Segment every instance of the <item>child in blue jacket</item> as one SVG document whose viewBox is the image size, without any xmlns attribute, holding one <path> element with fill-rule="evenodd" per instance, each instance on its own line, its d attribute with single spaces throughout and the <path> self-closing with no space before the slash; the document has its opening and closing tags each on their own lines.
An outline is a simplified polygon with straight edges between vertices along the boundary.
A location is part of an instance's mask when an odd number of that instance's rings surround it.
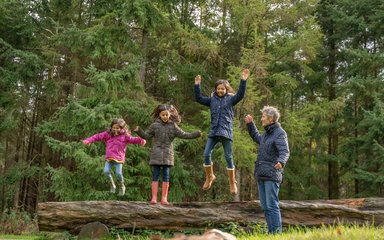
<svg viewBox="0 0 384 240">
<path fill-rule="evenodd" d="M 212 151 L 217 143 L 221 142 L 223 146 L 226 160 L 228 177 L 230 186 L 230 193 L 237 194 L 237 188 L 235 178 L 235 168 L 232 155 L 233 127 L 234 110 L 233 107 L 244 98 L 246 89 L 246 81 L 249 75 L 249 69 L 243 69 L 242 76 L 238 91 L 235 95 L 232 88 L 227 80 L 220 80 L 216 81 L 213 95 L 209 97 L 201 96 L 201 76 L 197 75 L 195 78 L 194 92 L 196 101 L 201 104 L 210 107 L 211 117 L 210 129 L 203 156 L 204 156 L 204 166 L 206 177 L 205 182 L 203 186 L 203 190 L 209 190 L 216 177 L 213 173 L 213 165 L 211 159 Z"/>
</svg>

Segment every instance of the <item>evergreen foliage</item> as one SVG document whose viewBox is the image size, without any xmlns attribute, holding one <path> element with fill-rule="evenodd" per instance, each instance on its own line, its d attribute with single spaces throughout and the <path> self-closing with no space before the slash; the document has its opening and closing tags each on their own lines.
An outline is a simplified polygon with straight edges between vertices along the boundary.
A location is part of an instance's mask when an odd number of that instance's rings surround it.
<svg viewBox="0 0 384 240">
<path fill-rule="evenodd" d="M 0 205 L 2 213 L 7 209 L 34 211 L 38 201 L 106 200 L 147 201 L 150 195 L 151 170 L 148 164 L 151 141 L 144 147 L 128 145 L 124 173 L 127 192 L 123 198 L 108 193 L 108 184 L 103 174 L 105 147 L 102 142 L 85 147 L 80 140 L 106 129 L 113 118 L 124 118 L 132 130 L 138 125 L 145 129 L 152 121 L 150 114 L 156 105 L 162 103 L 175 104 L 182 117 L 181 127 L 187 131 L 202 130 L 203 137 L 193 140 L 175 140 L 175 166 L 171 169 L 169 201 L 253 200 L 258 198 L 253 173 L 257 149 L 245 130 L 243 117 L 247 114 L 252 114 L 259 129 L 260 110 L 265 105 L 274 105 L 282 112 L 281 122 L 288 135 L 291 153 L 280 195 L 282 199 L 306 199 L 383 196 L 384 143 L 383 134 L 383 80 L 384 74 L 383 46 L 384 6 L 382 1 L 370 0 L 358 1 L 346 0 L 266 1 L 256 0 L 196 1 L 124 0 L 82 1 L 77 0 L 33 1 L 10 0 L 0 2 Z M 203 95 L 211 95 L 216 79 L 228 79 L 232 87 L 237 90 L 242 68 L 250 68 L 246 97 L 235 108 L 233 153 L 237 171 L 239 196 L 230 196 L 223 151 L 220 147 L 214 151 L 213 160 L 217 179 L 209 192 L 201 192 L 204 176 L 202 156 L 209 128 L 210 111 L 195 102 L 193 94 L 194 77 L 199 73 L 202 77 Z"/>
</svg>

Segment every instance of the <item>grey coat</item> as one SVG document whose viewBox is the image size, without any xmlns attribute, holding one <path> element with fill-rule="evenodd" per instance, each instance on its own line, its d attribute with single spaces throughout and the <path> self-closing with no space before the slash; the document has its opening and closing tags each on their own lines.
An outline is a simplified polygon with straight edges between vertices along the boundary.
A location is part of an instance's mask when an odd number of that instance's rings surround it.
<svg viewBox="0 0 384 240">
<path fill-rule="evenodd" d="M 146 132 L 139 128 L 137 134 L 141 137 L 148 140 L 153 138 L 153 140 L 149 165 L 163 165 L 174 166 L 174 153 L 173 146 L 172 142 L 176 137 L 186 139 L 191 139 L 196 138 L 201 136 L 201 132 L 197 131 L 192 133 L 187 133 L 182 130 L 178 125 L 170 120 L 166 123 L 162 122 L 159 118 L 153 123 L 151 124 Z"/>
<path fill-rule="evenodd" d="M 250 136 L 255 142 L 259 144 L 259 149 L 257 159 L 255 163 L 255 169 L 254 174 L 256 179 L 261 180 L 269 180 L 281 183 L 283 178 L 283 169 L 278 170 L 273 167 L 279 161 L 284 168 L 288 160 L 290 154 L 286 132 L 283 130 L 278 122 L 265 127 L 265 131 L 264 134 L 259 134 L 259 133 L 253 122 L 247 124 L 248 131 Z"/>
</svg>

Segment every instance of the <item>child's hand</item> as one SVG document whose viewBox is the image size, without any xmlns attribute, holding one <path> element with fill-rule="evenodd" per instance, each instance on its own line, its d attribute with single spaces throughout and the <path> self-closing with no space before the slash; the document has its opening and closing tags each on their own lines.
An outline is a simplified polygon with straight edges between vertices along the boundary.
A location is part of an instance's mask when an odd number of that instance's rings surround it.
<svg viewBox="0 0 384 240">
<path fill-rule="evenodd" d="M 139 131 L 139 126 L 136 126 L 134 130 L 132 131 L 136 132 Z"/>
<path fill-rule="evenodd" d="M 82 144 L 89 145 L 90 143 L 90 142 L 86 140 L 81 141 L 84 143 Z"/>
<path fill-rule="evenodd" d="M 242 78 L 243 80 L 247 80 L 247 78 L 248 78 L 250 73 L 249 69 L 244 69 L 242 73 Z"/>
<path fill-rule="evenodd" d="M 200 130 L 198 130 L 199 136 L 202 136 L 202 131 Z"/>
<path fill-rule="evenodd" d="M 244 119 L 247 124 L 253 122 L 253 117 L 252 116 L 248 114 L 249 115 L 246 115 Z"/>
<path fill-rule="evenodd" d="M 145 146 L 146 142 L 146 140 L 144 138 L 141 144 L 141 146 Z"/>
<path fill-rule="evenodd" d="M 199 75 L 198 74 L 195 78 L 195 85 L 200 85 L 201 81 L 201 76 Z"/>
</svg>

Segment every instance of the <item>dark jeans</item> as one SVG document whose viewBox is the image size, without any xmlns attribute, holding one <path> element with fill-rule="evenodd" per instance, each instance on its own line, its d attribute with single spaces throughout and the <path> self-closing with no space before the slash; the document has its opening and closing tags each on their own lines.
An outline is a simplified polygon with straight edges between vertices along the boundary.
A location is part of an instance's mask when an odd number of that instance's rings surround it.
<svg viewBox="0 0 384 240">
<path fill-rule="evenodd" d="M 163 182 L 169 182 L 170 170 L 171 166 L 165 165 L 153 165 L 153 170 L 152 181 L 159 181 L 161 168 L 162 168 L 163 172 L 163 174 L 162 178 Z"/>
<path fill-rule="evenodd" d="M 203 157 L 204 155 L 204 161 L 206 166 L 212 165 L 211 157 L 212 153 L 213 150 L 217 143 L 221 142 L 223 146 L 224 150 L 225 158 L 228 170 L 229 169 L 233 169 L 234 167 L 233 159 L 232 154 L 232 140 L 224 137 L 208 137 L 207 143 L 206 143 L 204 152 Z"/>
</svg>

